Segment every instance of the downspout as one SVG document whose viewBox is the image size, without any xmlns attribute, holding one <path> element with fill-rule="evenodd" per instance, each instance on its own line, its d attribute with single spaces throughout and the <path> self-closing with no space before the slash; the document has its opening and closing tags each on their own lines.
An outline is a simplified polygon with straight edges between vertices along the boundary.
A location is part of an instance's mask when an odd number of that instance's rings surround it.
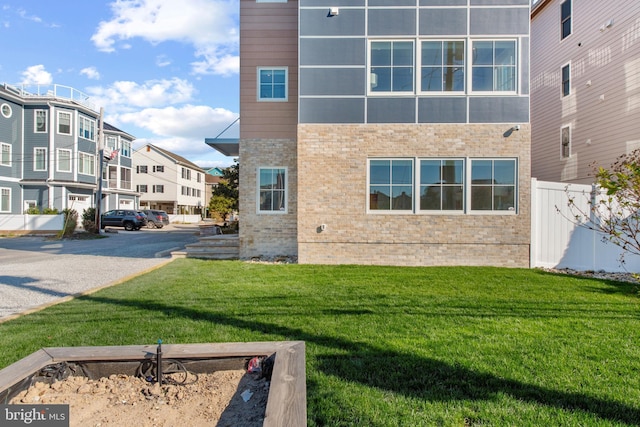
<svg viewBox="0 0 640 427">
<path fill-rule="evenodd" d="M 54 170 L 55 164 L 54 160 L 55 152 L 55 139 L 54 116 L 55 108 L 50 102 L 46 102 L 50 113 L 49 122 L 49 162 L 48 160 L 49 165 L 46 182 L 49 196 L 48 205 L 51 208 L 55 208 L 54 204 L 55 198 L 55 188 L 51 184 L 54 179 Z M 63 211 L 66 207 L 67 203 L 66 195 L 62 195 L 65 196 L 61 201 L 61 207 Z"/>
</svg>

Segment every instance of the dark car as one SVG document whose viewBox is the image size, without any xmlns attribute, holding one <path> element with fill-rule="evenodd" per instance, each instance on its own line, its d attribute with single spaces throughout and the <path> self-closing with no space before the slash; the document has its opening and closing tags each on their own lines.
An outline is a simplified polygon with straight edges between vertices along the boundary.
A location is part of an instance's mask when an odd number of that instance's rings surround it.
<svg viewBox="0 0 640 427">
<path fill-rule="evenodd" d="M 148 228 L 161 228 L 165 225 L 169 225 L 170 222 L 168 214 L 162 210 L 143 210 L 142 212 L 146 214 L 147 218 L 147 224 Z"/>
<path fill-rule="evenodd" d="M 145 214 L 141 211 L 133 210 L 118 209 L 105 212 L 101 217 L 101 228 L 105 228 L 106 226 L 123 227 L 128 231 L 134 230 L 138 230 L 142 227 L 147 225 L 147 219 Z"/>
</svg>

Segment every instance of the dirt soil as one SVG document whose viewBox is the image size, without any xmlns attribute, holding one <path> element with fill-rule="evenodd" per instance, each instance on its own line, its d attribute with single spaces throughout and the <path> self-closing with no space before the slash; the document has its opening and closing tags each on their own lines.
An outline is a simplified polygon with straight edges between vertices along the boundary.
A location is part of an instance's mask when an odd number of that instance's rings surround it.
<svg viewBox="0 0 640 427">
<path fill-rule="evenodd" d="M 144 379 L 125 375 L 115 375 L 97 380 L 90 380 L 85 377 L 71 377 L 49 384 L 38 382 L 11 400 L 11 404 L 70 404 L 70 426 L 112 426 L 171 427 L 180 425 L 192 427 L 205 426 L 222 426 L 245 427 L 262 426 L 269 392 L 269 382 L 243 370 L 232 370 L 203 374 L 184 376 L 179 378 L 168 375 L 167 384 L 150 383 Z M 171 384 L 171 381 L 182 382 L 186 385 Z"/>
</svg>

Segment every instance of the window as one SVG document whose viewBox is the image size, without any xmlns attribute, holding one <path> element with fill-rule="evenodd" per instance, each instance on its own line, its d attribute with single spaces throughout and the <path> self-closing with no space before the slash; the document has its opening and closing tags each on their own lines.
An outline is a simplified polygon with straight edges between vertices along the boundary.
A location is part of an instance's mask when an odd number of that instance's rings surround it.
<svg viewBox="0 0 640 427">
<path fill-rule="evenodd" d="M 33 167 L 34 171 L 47 171 L 47 148 L 34 148 L 34 162 Z"/>
<path fill-rule="evenodd" d="M 461 159 L 429 159 L 420 161 L 420 210 L 435 211 L 462 211 L 464 207 L 464 161 Z"/>
<path fill-rule="evenodd" d="M 71 133 L 71 114 L 72 113 L 59 111 L 58 114 L 58 133 L 61 134 L 65 134 L 70 135 Z"/>
<path fill-rule="evenodd" d="M 414 45 L 413 41 L 372 41 L 370 47 L 370 86 L 371 92 L 377 93 L 404 92 L 414 92 Z"/>
<path fill-rule="evenodd" d="M 47 133 L 47 110 L 34 110 L 34 133 Z"/>
<path fill-rule="evenodd" d="M 464 68 L 465 62 L 464 41 L 423 41 L 421 47 L 421 90 L 426 92 L 457 91 L 464 91 Z"/>
<path fill-rule="evenodd" d="M 561 158 L 569 158 L 571 155 L 571 130 L 570 126 L 566 126 L 561 128 Z"/>
<path fill-rule="evenodd" d="M 113 136 L 107 136 L 105 146 L 111 150 L 112 152 L 116 150 L 117 148 L 117 137 Z"/>
<path fill-rule="evenodd" d="M 11 144 L 1 143 L 0 146 L 0 165 L 3 166 L 11 166 Z"/>
<path fill-rule="evenodd" d="M 11 212 L 11 189 L 9 188 L 0 188 L 0 212 Z"/>
<path fill-rule="evenodd" d="M 131 153 L 131 142 L 126 140 L 121 140 L 121 155 L 124 157 L 130 157 Z"/>
<path fill-rule="evenodd" d="M 143 193 L 147 193 L 147 185 L 137 185 L 137 192 Z"/>
<path fill-rule="evenodd" d="M 107 187 L 110 188 L 118 188 L 118 167 L 109 165 L 108 170 L 108 178 Z"/>
<path fill-rule="evenodd" d="M 497 40 L 493 41 L 472 41 L 472 90 L 475 91 L 511 92 L 516 91 L 516 42 L 513 40 Z"/>
<path fill-rule="evenodd" d="M 570 64 L 568 64 L 563 67 L 562 68 L 562 97 L 566 96 L 570 94 Z"/>
<path fill-rule="evenodd" d="M 148 167 L 145 165 L 139 165 L 141 166 L 136 166 L 136 173 L 141 174 L 139 173 L 144 173 L 144 174 L 148 173 Z"/>
<path fill-rule="evenodd" d="M 513 159 L 493 159 L 489 160 L 481 159 L 472 159 L 471 164 L 471 210 L 478 211 L 514 211 L 516 204 L 516 161 Z"/>
<path fill-rule="evenodd" d="M 57 171 L 62 172 L 71 172 L 71 150 L 65 149 L 57 149 Z"/>
<path fill-rule="evenodd" d="M 4 116 L 6 118 L 10 118 L 12 114 L 12 109 L 10 105 L 6 103 L 3 103 L 0 107 L 0 111 L 3 117 Z"/>
<path fill-rule="evenodd" d="M 181 195 L 186 196 L 184 195 L 189 195 L 189 191 L 188 187 L 184 186 L 181 186 Z"/>
<path fill-rule="evenodd" d="M 201 175 L 200 173 L 196 173 L 196 180 L 199 184 L 201 181 Z"/>
<path fill-rule="evenodd" d="M 78 174 L 93 175 L 95 174 L 95 156 L 91 154 L 87 153 L 79 152 L 78 163 Z"/>
<path fill-rule="evenodd" d="M 369 161 L 369 210 L 374 211 L 382 210 L 385 211 L 413 211 L 413 160 L 407 159 L 373 159 Z"/>
<path fill-rule="evenodd" d="M 154 185 L 153 188 L 153 193 L 164 193 L 164 185 Z"/>
<path fill-rule="evenodd" d="M 87 139 L 91 141 L 95 141 L 95 121 L 81 116 L 79 118 L 79 136 L 83 138 Z"/>
<path fill-rule="evenodd" d="M 164 173 L 164 166 L 162 165 L 154 165 L 153 168 L 153 172 Z"/>
<path fill-rule="evenodd" d="M 288 92 L 287 88 L 288 84 L 288 67 L 268 68 L 259 67 L 258 70 L 258 101 L 287 101 L 288 97 Z"/>
<path fill-rule="evenodd" d="M 286 178 L 287 168 L 259 168 L 258 173 L 258 212 L 269 213 L 287 213 L 287 185 Z"/>
<path fill-rule="evenodd" d="M 561 5 L 561 39 L 564 39 L 570 35 L 572 31 L 572 21 L 571 17 L 572 13 L 572 7 L 571 0 L 565 0 Z"/>
<path fill-rule="evenodd" d="M 125 189 L 130 189 L 132 188 L 132 184 L 131 177 L 132 173 L 131 169 L 127 168 L 121 168 L 120 171 L 120 188 Z"/>
<path fill-rule="evenodd" d="M 182 178 L 188 180 L 192 179 L 191 178 L 191 170 L 190 170 L 186 168 L 182 168 L 181 172 L 182 174 Z"/>
</svg>

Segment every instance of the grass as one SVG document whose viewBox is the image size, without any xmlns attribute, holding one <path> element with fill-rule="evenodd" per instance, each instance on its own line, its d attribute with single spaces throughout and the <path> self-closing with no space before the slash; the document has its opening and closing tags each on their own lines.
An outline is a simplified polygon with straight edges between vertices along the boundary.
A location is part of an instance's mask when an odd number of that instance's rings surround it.
<svg viewBox="0 0 640 427">
<path fill-rule="evenodd" d="M 308 424 L 312 426 L 551 426 L 607 426 L 640 425 L 640 330 L 638 286 L 632 284 L 551 274 L 538 270 L 486 268 L 410 268 L 355 266 L 274 265 L 182 259 L 125 283 L 0 324 L 1 368 L 40 348 L 50 346 L 153 344 L 160 338 L 166 343 L 302 340 L 306 341 Z"/>
</svg>

